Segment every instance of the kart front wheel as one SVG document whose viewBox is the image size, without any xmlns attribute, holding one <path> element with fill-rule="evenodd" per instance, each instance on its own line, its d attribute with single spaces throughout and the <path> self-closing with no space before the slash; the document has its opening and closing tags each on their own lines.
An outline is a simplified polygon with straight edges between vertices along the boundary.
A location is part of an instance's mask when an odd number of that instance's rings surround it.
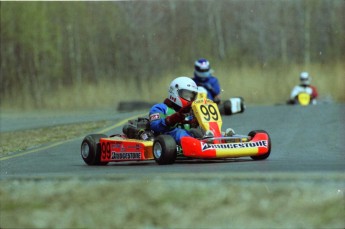
<svg viewBox="0 0 345 229">
<path fill-rule="evenodd" d="M 101 147 L 99 142 L 100 138 L 105 138 L 108 136 L 101 134 L 93 134 L 86 136 L 82 142 L 81 147 L 81 155 L 84 161 L 87 165 L 105 165 L 109 163 L 107 162 L 100 162 L 101 151 Z"/>
<path fill-rule="evenodd" d="M 154 140 L 153 147 L 153 155 L 156 162 L 160 165 L 172 164 L 175 162 L 177 154 L 177 146 L 175 141 L 173 137 L 169 135 L 160 135 Z"/>
<path fill-rule="evenodd" d="M 263 133 L 267 135 L 268 139 L 268 149 L 267 153 L 257 156 L 252 156 L 250 157 L 254 160 L 264 160 L 268 158 L 270 154 L 271 148 L 271 140 L 269 135 L 266 131 L 262 130 L 253 130 L 255 131 L 251 131 L 248 135 L 249 136 L 252 138 L 254 138 L 256 134 L 261 133 Z"/>
</svg>

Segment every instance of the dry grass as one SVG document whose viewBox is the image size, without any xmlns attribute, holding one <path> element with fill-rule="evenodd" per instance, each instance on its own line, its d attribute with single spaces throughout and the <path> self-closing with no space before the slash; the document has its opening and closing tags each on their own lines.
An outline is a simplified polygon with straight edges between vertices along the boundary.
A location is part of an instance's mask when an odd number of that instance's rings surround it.
<svg viewBox="0 0 345 229">
<path fill-rule="evenodd" d="M 109 121 L 99 121 L 95 122 L 90 122 L 74 124 L 67 124 L 49 127 L 26 130 L 15 131 L 11 132 L 0 132 L 0 157 L 6 156 L 11 153 L 16 152 L 44 144 L 70 139 L 82 136 L 86 133 L 90 132 L 103 127 L 107 127 L 113 122 Z"/>
<path fill-rule="evenodd" d="M 316 64 L 306 68 L 302 66 L 289 66 L 283 67 L 266 65 L 238 68 L 229 67 L 226 63 L 221 63 L 217 66 L 214 66 L 215 70 L 214 74 L 219 78 L 223 92 L 223 98 L 238 96 L 243 96 L 247 104 L 272 104 L 283 103 L 287 100 L 294 85 L 299 83 L 298 77 L 300 72 L 305 70 L 310 72 L 313 79 L 312 83 L 318 87 L 321 99 L 331 98 L 335 101 L 345 101 L 345 65 L 339 62 L 332 65 L 324 65 Z M 44 108 L 53 110 L 62 109 L 91 109 L 109 107 L 116 107 L 120 101 L 129 101 L 136 100 L 150 102 L 155 102 L 162 101 L 167 94 L 167 89 L 170 82 L 174 77 L 183 75 L 192 76 L 193 70 L 189 67 L 182 67 L 174 73 L 168 73 L 156 80 L 144 80 L 140 82 L 133 81 L 133 77 L 127 77 L 126 79 L 108 82 L 103 81 L 97 84 L 86 84 L 79 86 L 59 88 L 57 91 L 47 94 L 43 99 Z M 15 97 L 7 98 L 3 98 L 1 102 L 2 109 L 33 109 L 33 102 L 28 95 L 16 95 Z"/>
<path fill-rule="evenodd" d="M 1 228 L 344 228 L 345 224 L 344 219 L 345 214 L 344 203 L 344 175 L 338 174 L 308 176 L 300 174 L 290 176 L 285 174 L 265 175 L 242 174 L 230 175 L 208 175 L 204 174 L 192 175 L 185 174 L 183 177 L 164 175 L 154 178 L 146 176 L 132 179 L 114 175 L 104 178 L 87 178 L 51 180 L 38 179 L 26 180 L 0 180 Z"/>
<path fill-rule="evenodd" d="M 221 71 L 216 71 L 215 75 L 219 76 L 222 87 L 224 88 L 223 97 L 227 98 L 234 96 L 243 96 L 248 104 L 265 104 L 269 105 L 283 103 L 289 98 L 292 88 L 297 84 L 299 84 L 299 75 L 301 71 L 308 71 L 312 77 L 312 84 L 318 88 L 320 96 L 320 99 L 327 99 L 331 98 L 335 101 L 345 101 L 345 66 L 341 63 L 336 63 L 333 65 L 324 65 L 316 64 L 309 67 L 297 66 L 276 67 L 267 65 L 263 66 L 254 66 L 251 68 L 236 69 L 228 68 L 228 72 L 224 71 L 225 67 L 220 67 Z"/>
</svg>

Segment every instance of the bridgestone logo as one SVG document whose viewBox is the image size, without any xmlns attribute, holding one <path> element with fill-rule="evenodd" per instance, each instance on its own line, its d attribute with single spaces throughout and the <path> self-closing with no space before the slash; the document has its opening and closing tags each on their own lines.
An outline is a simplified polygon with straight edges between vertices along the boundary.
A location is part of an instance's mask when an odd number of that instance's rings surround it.
<svg viewBox="0 0 345 229">
<path fill-rule="evenodd" d="M 202 143 L 202 151 L 210 149 L 228 149 L 245 148 L 249 148 L 262 147 L 266 147 L 267 149 L 267 140 L 264 140 L 255 142 L 240 143 L 236 143 L 218 144 L 212 144 Z"/>
<path fill-rule="evenodd" d="M 111 159 L 118 160 L 133 160 L 140 159 L 141 157 L 141 153 L 139 152 L 130 152 L 122 153 L 112 152 L 112 156 Z"/>
</svg>

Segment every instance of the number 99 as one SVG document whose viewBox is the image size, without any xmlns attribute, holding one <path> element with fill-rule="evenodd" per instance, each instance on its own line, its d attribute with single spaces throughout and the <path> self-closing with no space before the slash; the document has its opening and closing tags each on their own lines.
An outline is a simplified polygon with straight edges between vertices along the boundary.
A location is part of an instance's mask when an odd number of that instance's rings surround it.
<svg viewBox="0 0 345 229">
<path fill-rule="evenodd" d="M 216 109 L 213 105 L 209 104 L 207 108 L 205 105 L 201 105 L 200 108 L 201 111 L 204 116 L 204 117 L 206 121 L 210 121 L 211 119 L 211 118 L 215 121 L 217 121 L 219 117 L 218 114 L 217 110 Z"/>
</svg>

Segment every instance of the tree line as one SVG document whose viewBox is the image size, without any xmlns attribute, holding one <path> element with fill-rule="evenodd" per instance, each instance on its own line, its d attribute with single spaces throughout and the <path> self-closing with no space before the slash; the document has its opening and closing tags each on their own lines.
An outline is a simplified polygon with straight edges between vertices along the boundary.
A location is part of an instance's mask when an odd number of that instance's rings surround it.
<svg viewBox="0 0 345 229">
<path fill-rule="evenodd" d="M 121 80 L 132 77 L 139 82 L 156 79 L 162 74 L 184 66 L 192 66 L 194 60 L 199 57 L 210 58 L 213 63 L 227 63 L 234 66 L 247 66 L 271 63 L 279 65 L 321 63 L 328 63 L 345 59 L 345 2 L 341 0 L 294 0 L 288 1 L 266 0 L 247 0 L 243 1 L 231 0 L 204 1 L 200 0 L 167 0 L 165 1 L 120 1 L 100 2 L 96 1 L 76 2 L 1 2 L 1 96 L 15 96 L 22 93 L 38 101 L 45 93 L 69 85 L 79 85 L 112 79 Z"/>
</svg>

